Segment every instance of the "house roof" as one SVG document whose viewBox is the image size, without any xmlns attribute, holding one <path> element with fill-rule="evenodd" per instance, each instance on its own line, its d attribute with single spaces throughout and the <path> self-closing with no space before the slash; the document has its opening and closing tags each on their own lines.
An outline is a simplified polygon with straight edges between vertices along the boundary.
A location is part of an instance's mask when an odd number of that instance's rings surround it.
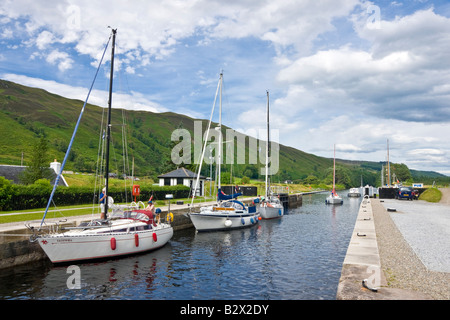
<svg viewBox="0 0 450 320">
<path fill-rule="evenodd" d="M 189 170 L 182 167 L 165 174 L 158 176 L 158 178 L 197 178 L 197 174 Z M 206 177 L 200 175 L 200 179 L 206 179 Z"/>
<path fill-rule="evenodd" d="M 27 168 L 26 166 L 4 165 L 0 165 L 0 176 L 6 177 L 5 178 L 5 179 L 10 180 L 15 184 L 21 184 L 20 178 L 20 174 Z M 57 176 L 55 172 L 49 168 L 48 168 L 52 177 L 51 181 L 50 181 L 52 185 L 54 184 L 56 177 Z M 59 179 L 58 186 L 65 186 L 63 179 Z"/>
</svg>

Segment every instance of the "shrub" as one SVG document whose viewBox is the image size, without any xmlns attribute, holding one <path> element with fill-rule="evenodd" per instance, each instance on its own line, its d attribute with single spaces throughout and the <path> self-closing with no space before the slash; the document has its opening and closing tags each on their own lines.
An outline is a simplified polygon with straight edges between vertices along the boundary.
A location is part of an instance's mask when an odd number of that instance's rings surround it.
<svg viewBox="0 0 450 320">
<path fill-rule="evenodd" d="M 4 210 L 3 208 L 8 204 L 12 196 L 12 191 L 11 193 L 12 186 L 11 182 L 5 178 L 0 176 L 0 210 Z"/>
<path fill-rule="evenodd" d="M 27 186 L 10 184 L 12 183 L 0 176 L 0 210 L 4 211 L 13 210 L 21 210 L 39 208 L 45 208 L 47 204 L 53 187 L 44 181 L 39 180 L 35 183 Z M 91 187 L 57 187 L 52 201 L 59 206 L 98 203 L 99 192 L 94 193 Z M 164 200 L 166 194 L 173 194 L 174 198 L 185 198 L 189 197 L 190 189 L 189 187 L 178 185 L 180 186 L 166 186 L 162 187 L 158 186 L 142 187 L 140 197 L 136 200 L 147 201 L 153 194 L 153 199 L 158 200 Z M 115 203 L 131 202 L 133 198 L 131 194 L 131 190 L 125 193 L 124 189 L 114 188 L 110 188 L 109 195 L 113 197 Z"/>
<path fill-rule="evenodd" d="M 246 176 L 243 176 L 241 179 L 241 184 L 249 184 L 250 182 L 250 178 Z"/>
</svg>

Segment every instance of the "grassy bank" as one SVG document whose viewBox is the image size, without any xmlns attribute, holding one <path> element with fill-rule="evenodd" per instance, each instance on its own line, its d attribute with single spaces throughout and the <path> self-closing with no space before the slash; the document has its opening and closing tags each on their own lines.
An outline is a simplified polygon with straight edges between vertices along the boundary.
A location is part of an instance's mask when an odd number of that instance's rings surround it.
<svg viewBox="0 0 450 320">
<path fill-rule="evenodd" d="M 45 218 L 58 218 L 62 219 L 66 217 L 86 215 L 92 215 L 96 218 L 100 218 L 100 210 L 98 205 L 87 204 L 87 205 L 64 206 L 56 208 L 50 208 Z M 11 211 L 0 211 L 0 224 L 5 223 L 19 222 L 24 221 L 41 220 L 45 211 L 45 208 L 38 208 L 40 209 L 21 210 L 17 210 L 12 213 Z M 168 201 L 164 200 L 155 200 L 155 207 L 162 207 L 168 205 Z M 212 200 L 208 198 L 198 198 L 194 200 L 194 203 L 208 201 Z M 171 200 L 172 206 L 176 200 L 181 200 L 187 203 L 191 201 L 190 199 L 187 198 L 183 199 L 175 199 Z"/>
<path fill-rule="evenodd" d="M 419 200 L 424 200 L 430 202 L 436 203 L 440 201 L 442 197 L 442 195 L 441 191 L 436 188 L 429 188 L 420 195 Z"/>
<path fill-rule="evenodd" d="M 82 215 L 92 215 L 96 217 L 100 215 L 98 205 L 87 204 L 83 205 L 69 205 L 65 206 L 60 204 L 57 208 L 51 207 L 46 217 L 49 218 L 61 218 Z M 5 223 L 39 220 L 42 219 L 45 208 L 34 208 L 36 209 L 5 211 L 0 211 L 0 224 Z M 299 193 L 324 190 L 329 190 L 331 186 L 322 184 L 318 185 L 288 184 L 278 184 L 275 183 L 271 185 L 278 188 L 279 192 L 288 193 Z M 95 176 L 86 174 L 65 174 L 64 176 L 69 185 L 75 187 L 92 187 L 95 183 Z M 257 186 L 257 194 L 264 194 L 264 181 L 254 180 L 247 184 L 241 184 L 239 177 L 235 181 L 238 185 L 245 186 Z M 195 203 L 199 202 L 212 201 L 215 199 L 215 195 L 209 196 L 210 185 L 208 181 L 205 185 L 206 198 L 203 197 L 195 199 Z M 154 181 L 150 179 L 142 179 L 134 183 L 142 186 L 140 187 L 154 185 Z M 123 187 L 124 181 L 120 179 L 110 179 L 110 186 L 115 187 Z M 156 200 L 156 207 L 168 206 L 168 201 L 164 200 Z M 187 198 L 170 200 L 172 204 L 178 200 L 184 201 L 186 203 L 192 201 L 188 198 Z M 129 181 L 126 186 L 131 189 L 131 181 Z M 139 199 L 145 202 L 146 199 Z"/>
<path fill-rule="evenodd" d="M 40 209 L 22 210 L 17 211 L 13 212 L 18 214 L 13 214 L 9 211 L 0 211 L 0 224 L 5 223 L 20 222 L 24 221 L 41 220 L 45 211 L 45 207 Z M 62 218 L 66 217 L 83 215 L 92 214 L 96 214 L 97 211 L 98 213 L 100 209 L 92 208 L 92 205 L 79 205 L 75 206 L 67 206 L 56 209 L 50 208 L 47 214 L 46 218 Z"/>
</svg>

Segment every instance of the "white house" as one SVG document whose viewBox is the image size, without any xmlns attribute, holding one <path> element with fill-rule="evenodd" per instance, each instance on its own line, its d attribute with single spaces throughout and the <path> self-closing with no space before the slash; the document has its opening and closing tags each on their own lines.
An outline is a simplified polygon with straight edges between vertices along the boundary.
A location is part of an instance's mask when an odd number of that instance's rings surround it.
<svg viewBox="0 0 450 320">
<path fill-rule="evenodd" d="M 20 176 L 27 167 L 26 166 L 10 165 L 0 165 L 0 176 L 2 176 L 16 184 L 21 184 Z M 61 163 L 57 162 L 55 158 L 54 162 L 50 163 L 50 169 L 52 169 L 51 174 L 52 177 L 50 182 L 53 185 L 59 172 L 61 167 Z M 59 186 L 68 186 L 68 184 L 62 174 L 58 183 Z"/>
<path fill-rule="evenodd" d="M 56 176 L 60 173 L 61 169 L 61 163 L 54 159 L 54 162 L 50 163 L 50 168 L 53 169 L 56 175 Z M 63 181 L 61 182 L 65 185 L 63 186 L 68 186 L 68 184 L 65 179 L 63 175 L 61 174 L 60 178 L 60 182 Z"/>
<path fill-rule="evenodd" d="M 189 170 L 182 167 L 168 173 L 158 176 L 159 182 L 159 186 L 165 186 L 184 185 L 193 189 L 195 185 L 197 174 Z M 200 176 L 199 180 L 199 184 L 196 192 L 196 196 L 204 196 L 205 192 L 204 193 L 204 188 L 206 180 L 206 177 Z"/>
</svg>

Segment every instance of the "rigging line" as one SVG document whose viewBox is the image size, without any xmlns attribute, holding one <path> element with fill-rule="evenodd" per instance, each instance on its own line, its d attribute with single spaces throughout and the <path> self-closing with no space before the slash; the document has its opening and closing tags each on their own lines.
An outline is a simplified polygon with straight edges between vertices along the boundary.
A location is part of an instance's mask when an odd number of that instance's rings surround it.
<svg viewBox="0 0 450 320">
<path fill-rule="evenodd" d="M 192 210 L 192 208 L 194 200 L 198 186 L 199 179 L 203 161 L 207 143 L 209 133 L 213 116 L 218 94 L 219 94 L 219 89 L 221 84 L 220 80 L 217 86 L 216 92 L 213 105 L 207 130 L 206 131 L 208 134 L 205 139 L 205 140 L 201 157 L 199 165 L 199 168 L 195 183 L 194 190 L 191 189 L 192 200 L 191 201 L 190 210 Z"/>
<path fill-rule="evenodd" d="M 103 137 L 104 133 L 104 124 L 105 112 L 105 108 L 101 108 L 101 121 L 98 146 L 95 176 L 94 190 L 92 206 L 92 215 L 94 214 L 95 210 L 95 205 L 97 193 L 97 191 L 99 196 L 102 190 L 96 188 L 98 188 L 99 185 L 101 189 L 101 183 L 99 182 L 100 178 L 98 178 L 103 176 L 102 165 L 104 150 L 104 141 Z"/>
<path fill-rule="evenodd" d="M 122 129 L 122 151 L 123 157 L 122 155 L 123 161 L 123 171 L 125 175 L 124 180 L 125 180 L 124 187 L 125 196 L 125 200 L 128 204 L 127 183 L 127 178 L 129 175 L 129 166 L 127 142 L 126 129 L 126 114 L 124 109 L 122 109 L 122 124 L 123 122 Z"/>
<path fill-rule="evenodd" d="M 122 161 L 123 163 L 122 174 L 125 175 L 124 191 L 125 197 L 125 202 L 128 202 L 128 194 L 127 176 L 130 176 L 130 169 L 128 153 L 127 128 L 125 128 L 127 125 L 127 117 L 126 106 L 122 105 L 121 109 L 122 117 L 121 131 L 122 137 L 121 135 L 122 143 Z M 123 91 L 131 92 L 126 74 L 120 70 L 118 72 L 118 78 L 119 88 Z M 116 40 L 116 48 L 120 49 L 121 45 L 120 40 Z M 132 100 L 133 95 L 129 94 Z M 119 166 L 117 166 L 117 171 L 118 170 Z"/>
<path fill-rule="evenodd" d="M 111 34 L 106 45 L 101 59 L 90 88 L 86 99 L 84 103 L 77 122 L 71 139 L 64 158 L 60 171 L 57 176 L 48 202 L 40 225 L 38 230 L 40 230 L 44 221 L 55 192 L 64 168 L 66 162 L 78 128 L 88 100 L 96 79 L 105 54 L 111 39 Z"/>
</svg>

